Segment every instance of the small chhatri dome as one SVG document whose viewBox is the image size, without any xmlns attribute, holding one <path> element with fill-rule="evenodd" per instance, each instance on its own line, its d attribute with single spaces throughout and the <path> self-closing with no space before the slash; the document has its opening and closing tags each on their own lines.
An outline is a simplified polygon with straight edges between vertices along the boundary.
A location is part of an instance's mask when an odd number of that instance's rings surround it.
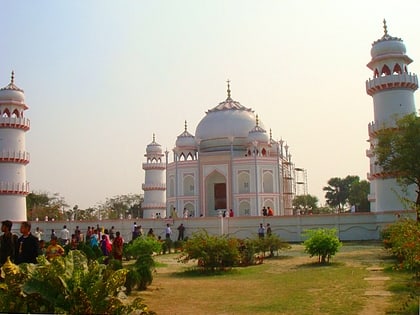
<svg viewBox="0 0 420 315">
<path fill-rule="evenodd" d="M 155 141 L 155 134 L 153 134 L 153 138 L 152 142 L 148 145 L 147 146 L 146 151 L 147 155 L 152 154 L 156 154 L 160 155 L 163 154 L 162 146 Z"/>
<path fill-rule="evenodd" d="M 256 123 L 255 127 L 251 130 L 249 132 L 248 136 L 249 142 L 253 142 L 256 141 L 259 143 L 263 143 L 268 144 L 270 141 L 270 139 L 266 131 L 266 130 L 259 126 L 259 119 L 257 114 L 256 119 Z"/>
<path fill-rule="evenodd" d="M 396 55 L 405 55 L 406 51 L 406 48 L 401 38 L 391 36 L 388 32 L 388 29 L 385 18 L 383 21 L 384 25 L 384 35 L 379 39 L 372 44 L 371 53 L 372 58 L 376 58 L 380 56 L 391 55 L 395 56 Z"/>
<path fill-rule="evenodd" d="M 0 101 L 12 101 L 17 102 L 24 103 L 25 101 L 24 91 L 15 85 L 14 80 L 14 71 L 12 71 L 11 75 L 11 79 L 10 83 L 6 86 L 0 89 Z"/>
<path fill-rule="evenodd" d="M 176 147 L 180 148 L 195 147 L 196 145 L 195 139 L 193 135 L 187 131 L 187 122 L 186 120 L 184 126 L 184 130 L 177 138 L 176 143 Z"/>
</svg>

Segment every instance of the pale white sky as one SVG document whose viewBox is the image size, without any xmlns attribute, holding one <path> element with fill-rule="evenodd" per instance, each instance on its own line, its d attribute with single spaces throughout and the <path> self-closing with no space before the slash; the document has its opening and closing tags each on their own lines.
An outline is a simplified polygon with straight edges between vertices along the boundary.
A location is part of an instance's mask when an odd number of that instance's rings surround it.
<svg viewBox="0 0 420 315">
<path fill-rule="evenodd" d="M 89 207 L 116 195 L 142 192 L 144 152 L 154 132 L 158 143 L 171 151 L 177 136 L 183 131 L 185 119 L 192 134 L 207 110 L 226 98 L 226 79 L 231 79 L 232 97 L 243 105 L 254 109 L 267 129 L 271 128 L 275 139 L 287 140 L 295 165 L 307 169 L 309 193 L 324 199 L 322 189 L 330 178 L 357 175 L 366 180 L 370 160 L 365 156 L 368 123 L 373 119 L 372 98 L 365 93 L 365 81 L 372 76 L 366 65 L 370 60 L 371 43 L 383 35 L 382 20 L 386 17 L 389 34 L 402 38 L 407 48 L 407 53 L 414 61 L 408 71 L 420 73 L 420 1 L 377 1 L 211 0 L 89 1 L 83 0 L 61 1 L 1 1 L 0 18 L 2 29 L 0 40 L 0 87 L 6 86 L 10 81 L 10 71 L 15 70 L 15 84 L 24 89 L 29 110 L 25 114 L 31 121 L 31 130 L 26 134 L 27 149 L 31 154 L 31 161 L 27 168 L 27 178 L 33 190 L 60 194 L 72 206 Z"/>
</svg>

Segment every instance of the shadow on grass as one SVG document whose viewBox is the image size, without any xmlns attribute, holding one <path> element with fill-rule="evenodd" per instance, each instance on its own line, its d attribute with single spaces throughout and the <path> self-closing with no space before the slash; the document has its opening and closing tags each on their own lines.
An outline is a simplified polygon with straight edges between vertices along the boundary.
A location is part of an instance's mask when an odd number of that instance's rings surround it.
<svg viewBox="0 0 420 315">
<path fill-rule="evenodd" d="M 228 268 L 221 270 L 220 269 L 212 270 L 203 269 L 199 267 L 192 267 L 183 271 L 171 273 L 170 277 L 179 278 L 187 278 L 208 277 L 218 276 L 235 275 L 240 274 L 240 272 L 239 267 L 232 268 Z"/>
<path fill-rule="evenodd" d="M 312 262 L 301 264 L 296 266 L 297 270 L 298 269 L 319 268 L 330 267 L 332 268 L 345 266 L 345 263 L 343 262 L 327 262 L 323 263 L 315 261 L 313 262 Z"/>
</svg>

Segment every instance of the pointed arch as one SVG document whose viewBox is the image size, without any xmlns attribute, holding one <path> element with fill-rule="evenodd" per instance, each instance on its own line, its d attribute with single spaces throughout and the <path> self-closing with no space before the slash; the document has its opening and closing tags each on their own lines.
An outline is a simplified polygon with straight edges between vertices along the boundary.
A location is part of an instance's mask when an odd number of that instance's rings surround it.
<svg viewBox="0 0 420 315">
<path fill-rule="evenodd" d="M 6 108 L 3 112 L 2 117 L 10 117 L 10 112 L 8 108 Z"/>
<path fill-rule="evenodd" d="M 393 74 L 402 74 L 402 71 L 401 66 L 397 63 L 396 63 L 393 69 Z"/>
<path fill-rule="evenodd" d="M 238 192 L 243 194 L 244 193 L 249 193 L 250 191 L 250 175 L 249 171 L 247 171 L 243 170 L 245 171 L 240 171 L 237 178 L 238 184 L 237 182 L 238 188 Z"/>
<path fill-rule="evenodd" d="M 250 216 L 251 214 L 251 208 L 249 200 L 243 200 L 239 202 L 238 216 Z"/>
<path fill-rule="evenodd" d="M 380 77 L 379 76 L 379 72 L 377 68 L 375 68 L 374 73 L 374 78 Z"/>
<path fill-rule="evenodd" d="M 20 114 L 18 110 L 16 109 L 12 112 L 11 117 L 14 118 L 19 118 L 20 116 Z"/>
<path fill-rule="evenodd" d="M 274 191 L 274 182 L 273 173 L 270 171 L 264 171 L 263 176 L 263 178 L 262 189 L 264 193 L 273 193 Z"/>
<path fill-rule="evenodd" d="M 386 65 L 385 64 L 382 68 L 381 73 L 382 76 L 389 75 L 391 75 L 391 72 L 388 66 Z"/>
<path fill-rule="evenodd" d="M 191 175 L 186 175 L 183 179 L 183 193 L 185 196 L 189 196 L 194 195 L 195 189 L 194 181 L 194 177 Z"/>
<path fill-rule="evenodd" d="M 226 209 L 227 207 L 227 196 L 226 177 L 218 171 L 215 170 L 209 174 L 205 179 L 205 188 L 206 216 L 217 216 L 218 214 L 217 210 Z"/>
</svg>

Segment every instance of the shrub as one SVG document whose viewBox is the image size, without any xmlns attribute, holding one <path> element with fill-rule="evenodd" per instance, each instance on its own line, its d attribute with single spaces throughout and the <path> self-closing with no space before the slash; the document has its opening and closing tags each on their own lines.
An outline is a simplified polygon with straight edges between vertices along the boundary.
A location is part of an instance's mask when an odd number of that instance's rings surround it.
<svg viewBox="0 0 420 315">
<path fill-rule="evenodd" d="M 329 262 L 330 258 L 335 255 L 338 251 L 342 244 L 336 235 L 336 229 L 324 229 L 320 229 L 312 230 L 308 230 L 303 233 L 303 237 L 307 238 L 304 242 L 305 252 L 310 254 L 310 257 L 318 256 L 318 262 L 322 263 Z"/>
<path fill-rule="evenodd" d="M 272 234 L 273 235 L 266 235 L 265 237 L 261 238 L 257 238 L 253 239 L 257 252 L 262 252 L 264 257 L 265 257 L 267 252 L 271 253 L 268 255 L 272 256 L 274 255 L 274 251 L 277 251 L 286 249 L 290 249 L 291 247 L 290 245 L 282 240 L 276 235 Z"/>
<path fill-rule="evenodd" d="M 232 267 L 239 261 L 239 243 L 237 239 L 226 236 L 218 236 L 210 235 L 205 231 L 201 231 L 193 234 L 185 243 L 179 261 L 186 262 L 194 259 L 198 260 L 199 267 L 207 271 L 223 270 L 227 268 Z"/>
<path fill-rule="evenodd" d="M 141 310 L 141 314 L 155 314 L 149 311 L 139 298 L 135 299 L 131 304 L 125 304 L 120 300 L 119 295 L 126 278 L 127 270 L 123 269 L 113 272 L 104 265 L 99 264 L 95 261 L 89 263 L 85 255 L 77 250 L 69 252 L 66 256 L 57 258 L 50 262 L 43 256 L 38 257 L 38 264 L 23 264 L 16 266 L 9 261 L 3 265 L 4 279 L 0 287 L 0 312 L 11 313 L 55 313 L 78 314 L 127 314 L 135 310 Z"/>
<path fill-rule="evenodd" d="M 387 249 L 397 258 L 398 262 L 397 269 L 404 269 L 415 272 L 418 277 L 420 273 L 420 224 L 414 220 L 410 219 L 402 219 L 382 230 L 382 237 L 385 249 Z"/>
<path fill-rule="evenodd" d="M 147 286 L 151 284 L 153 279 L 153 272 L 155 264 L 153 257 L 154 253 L 160 253 L 162 249 L 162 244 L 158 241 L 153 238 L 149 237 L 139 237 L 127 246 L 126 250 L 126 254 L 130 256 L 135 257 L 136 261 L 133 265 L 129 267 L 129 272 L 127 276 L 127 280 L 126 285 L 128 292 L 131 292 L 132 288 L 137 288 L 140 290 L 145 290 Z"/>
</svg>

